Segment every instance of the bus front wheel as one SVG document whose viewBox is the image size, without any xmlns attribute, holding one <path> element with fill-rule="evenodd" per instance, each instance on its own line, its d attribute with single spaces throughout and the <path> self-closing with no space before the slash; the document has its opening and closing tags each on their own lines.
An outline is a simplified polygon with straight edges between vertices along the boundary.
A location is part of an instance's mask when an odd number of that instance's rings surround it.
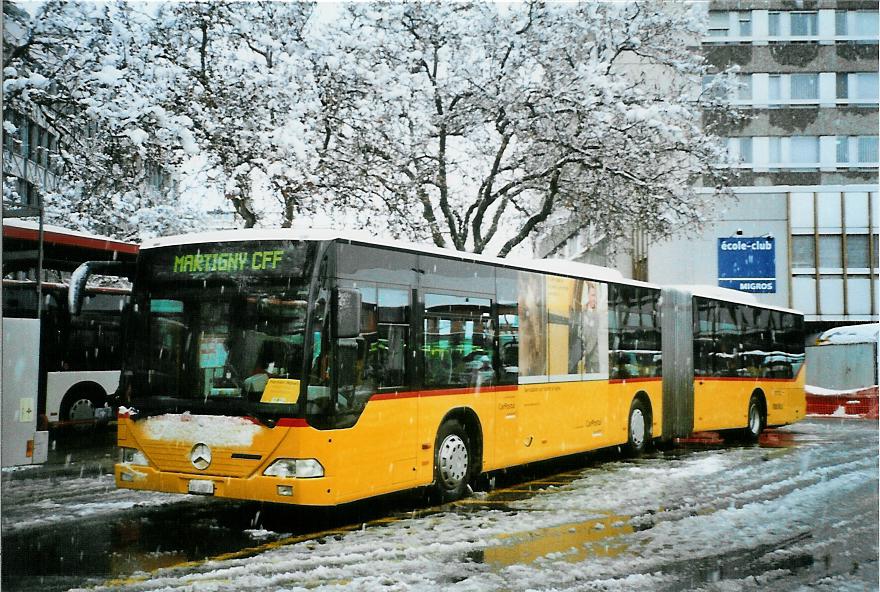
<svg viewBox="0 0 880 592">
<path fill-rule="evenodd" d="M 434 466 L 434 492 L 440 503 L 454 501 L 463 497 L 467 489 L 472 470 L 472 458 L 470 440 L 465 429 L 460 422 L 454 419 L 447 419 L 439 428 L 435 443 Z"/>
<path fill-rule="evenodd" d="M 650 414 L 644 402 L 641 399 L 637 398 L 633 400 L 630 408 L 628 422 L 628 429 L 627 452 L 632 456 L 638 456 L 645 452 L 651 439 L 651 423 Z"/>
</svg>

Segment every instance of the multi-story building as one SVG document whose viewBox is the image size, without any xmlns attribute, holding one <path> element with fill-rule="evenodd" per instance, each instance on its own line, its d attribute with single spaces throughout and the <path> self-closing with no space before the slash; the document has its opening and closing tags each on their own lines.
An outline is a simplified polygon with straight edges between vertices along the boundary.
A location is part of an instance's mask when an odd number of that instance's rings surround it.
<svg viewBox="0 0 880 592">
<path fill-rule="evenodd" d="M 739 89 L 730 101 L 746 111 L 746 120 L 728 127 L 728 146 L 740 169 L 733 201 L 718 204 L 701 230 L 650 245 L 637 231 L 628 247 L 609 262 L 601 243 L 596 246 L 582 236 L 559 237 L 544 244 L 544 253 L 616 266 L 627 276 L 666 283 L 732 285 L 721 279 L 738 275 L 727 268 L 722 246 L 730 236 L 763 240 L 772 254 L 773 281 L 743 281 L 739 289 L 758 291 L 759 301 L 801 309 L 814 332 L 838 324 L 877 320 L 880 313 L 880 286 L 878 282 L 880 215 L 878 185 L 878 1 L 832 1 L 761 1 L 711 0 L 708 31 L 701 44 L 707 60 L 720 71 L 735 64 L 739 69 Z"/>
<path fill-rule="evenodd" d="M 36 208 L 38 204 L 39 191 L 51 191 L 57 188 L 60 169 L 58 158 L 58 137 L 37 121 L 36 113 L 31 116 L 8 109 L 4 109 L 3 116 L 4 125 L 3 142 L 3 174 L 14 179 L 14 188 L 20 199 L 20 206 L 27 208 Z M 15 132 L 6 131 L 14 128 Z"/>
</svg>

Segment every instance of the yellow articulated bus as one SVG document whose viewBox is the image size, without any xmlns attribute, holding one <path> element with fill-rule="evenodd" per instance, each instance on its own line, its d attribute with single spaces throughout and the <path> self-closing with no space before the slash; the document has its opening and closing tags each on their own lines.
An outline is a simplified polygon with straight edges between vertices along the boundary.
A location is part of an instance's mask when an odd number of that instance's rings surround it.
<svg viewBox="0 0 880 592">
<path fill-rule="evenodd" d="M 250 230 L 157 239 L 142 246 L 137 262 L 120 390 L 119 443 L 122 458 L 114 471 L 118 487 L 307 505 L 334 505 L 409 488 L 430 487 L 441 501 L 459 499 L 479 475 L 512 466 L 610 446 L 624 446 L 637 455 L 657 439 L 670 440 L 698 430 L 735 430 L 754 440 L 765 426 L 791 423 L 804 416 L 802 316 L 793 311 L 761 306 L 734 292 L 657 286 L 623 279 L 618 273 L 602 268 L 556 261 L 521 262 L 339 234 L 282 230 Z"/>
</svg>

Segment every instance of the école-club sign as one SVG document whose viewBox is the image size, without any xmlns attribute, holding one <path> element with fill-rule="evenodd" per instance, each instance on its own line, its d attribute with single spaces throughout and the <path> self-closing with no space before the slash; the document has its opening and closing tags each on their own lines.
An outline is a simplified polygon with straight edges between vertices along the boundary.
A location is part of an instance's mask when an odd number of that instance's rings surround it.
<svg viewBox="0 0 880 592">
<path fill-rule="evenodd" d="M 736 237 L 718 238 L 718 286 L 753 293 L 776 293 L 775 240 L 771 237 Z"/>
</svg>

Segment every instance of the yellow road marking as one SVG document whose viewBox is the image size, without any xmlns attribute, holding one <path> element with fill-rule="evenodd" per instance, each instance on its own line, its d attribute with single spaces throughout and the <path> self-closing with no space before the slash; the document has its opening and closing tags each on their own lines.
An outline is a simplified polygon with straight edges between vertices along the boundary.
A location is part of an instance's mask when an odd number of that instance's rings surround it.
<svg viewBox="0 0 880 592">
<path fill-rule="evenodd" d="M 382 522 L 394 522 L 401 518 L 382 518 L 375 521 L 357 523 L 319 532 L 287 537 L 259 545 L 198 560 L 184 562 L 156 569 L 150 572 L 135 576 L 110 580 L 100 586 L 119 586 L 138 583 L 150 579 L 159 571 L 176 569 L 197 567 L 211 561 L 223 561 L 246 557 L 284 546 L 335 535 L 340 535 L 357 530 L 366 525 L 371 525 Z"/>
<path fill-rule="evenodd" d="M 241 558 L 254 555 L 285 546 L 334 535 L 341 535 L 370 526 L 394 523 L 411 517 L 402 515 L 378 518 L 370 521 L 361 522 L 323 531 L 288 537 L 260 545 L 197 560 L 189 561 L 163 567 L 135 576 L 111 579 L 95 587 L 116 587 L 139 583 L 151 579 L 160 571 L 194 568 L 212 561 L 223 561 Z M 494 490 L 488 493 L 489 498 L 506 493 L 518 493 L 531 492 L 527 489 L 523 489 L 535 484 L 556 484 L 563 485 L 571 482 L 544 481 L 539 479 L 509 487 Z M 503 500 L 468 498 L 456 501 L 453 505 L 487 505 L 508 503 Z M 438 510 L 443 506 L 433 506 L 421 511 L 426 512 Z M 557 475 L 581 474 L 578 472 L 558 473 Z"/>
</svg>

